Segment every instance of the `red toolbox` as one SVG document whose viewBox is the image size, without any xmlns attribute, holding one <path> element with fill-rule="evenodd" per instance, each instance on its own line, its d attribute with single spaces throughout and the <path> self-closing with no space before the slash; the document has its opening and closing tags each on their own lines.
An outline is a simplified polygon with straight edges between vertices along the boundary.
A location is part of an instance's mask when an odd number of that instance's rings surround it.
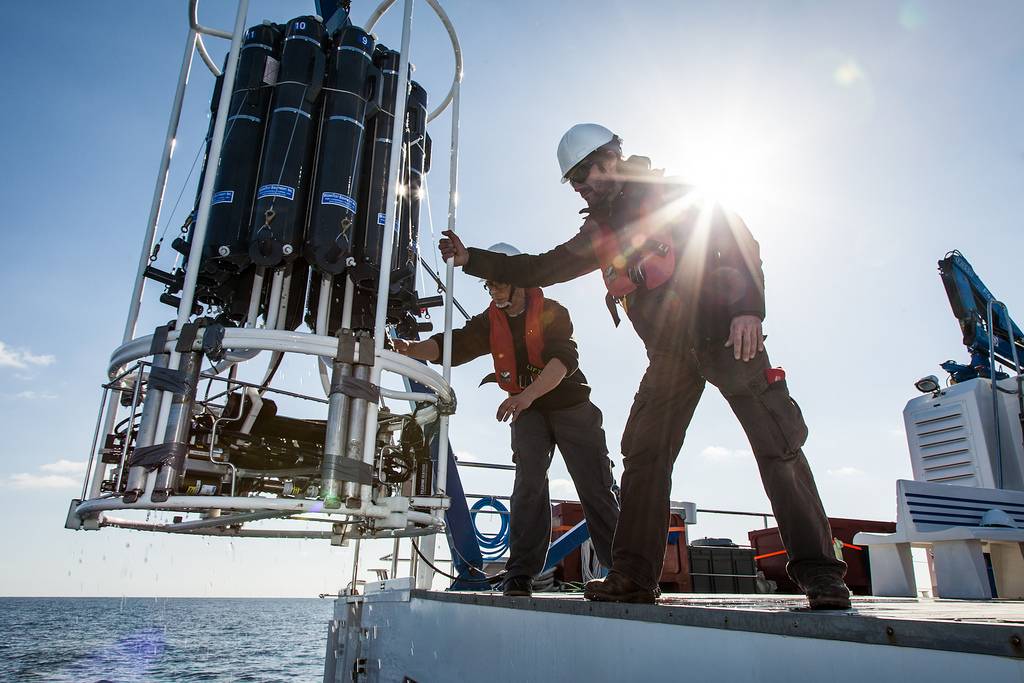
<svg viewBox="0 0 1024 683">
<path fill-rule="evenodd" d="M 838 518 L 829 518 L 833 536 L 841 545 L 842 558 L 848 565 L 846 583 L 855 595 L 867 595 L 871 594 L 869 565 L 867 547 L 856 546 L 852 541 L 857 532 L 884 533 L 894 533 L 896 529 L 895 522 L 891 522 Z M 780 593 L 800 593 L 801 591 L 789 577 L 785 569 L 788 559 L 777 527 L 755 530 L 748 533 L 750 544 L 754 549 L 757 568 L 763 572 L 766 578 L 776 582 Z"/>
<path fill-rule="evenodd" d="M 664 592 L 692 592 L 692 586 L 687 548 L 686 530 L 681 516 L 673 513 L 670 518 L 668 543 L 666 550 L 664 565 L 659 585 Z M 574 502 L 558 503 L 553 507 L 552 522 L 552 540 L 556 539 L 584 519 L 581 503 Z M 568 555 L 556 567 L 556 579 L 563 582 L 582 582 L 580 551 L 576 549 Z"/>
</svg>

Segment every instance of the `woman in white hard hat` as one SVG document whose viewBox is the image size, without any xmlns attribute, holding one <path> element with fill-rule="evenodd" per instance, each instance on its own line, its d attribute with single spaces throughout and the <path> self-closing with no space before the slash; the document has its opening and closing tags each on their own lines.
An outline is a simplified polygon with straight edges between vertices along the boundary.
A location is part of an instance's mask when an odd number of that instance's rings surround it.
<svg viewBox="0 0 1024 683">
<path fill-rule="evenodd" d="M 497 382 L 509 395 L 497 408 L 498 421 L 510 421 L 513 458 L 516 468 L 510 515 L 510 552 L 502 591 L 509 596 L 530 596 L 533 580 L 543 569 L 550 537 L 551 515 L 547 474 L 556 445 L 561 453 L 578 492 L 597 557 L 606 568 L 611 566 L 611 542 L 619 512 L 600 410 L 590 401 L 590 388 L 578 364 L 578 352 L 568 311 L 556 301 L 544 297 L 539 287 L 527 289 L 490 280 L 484 283 L 492 299 L 489 308 L 452 334 L 452 365 L 458 365 L 490 353 L 496 371 L 483 380 Z M 421 342 L 395 340 L 396 351 L 414 358 L 438 363 L 441 355 L 441 333 Z M 501 243 L 491 246 L 491 251 L 508 255 L 520 253 L 510 245 Z"/>
</svg>

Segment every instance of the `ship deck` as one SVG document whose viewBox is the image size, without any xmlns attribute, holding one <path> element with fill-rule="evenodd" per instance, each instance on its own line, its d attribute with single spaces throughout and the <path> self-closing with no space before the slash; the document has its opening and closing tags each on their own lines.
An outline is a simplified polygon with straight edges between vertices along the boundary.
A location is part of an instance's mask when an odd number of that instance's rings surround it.
<svg viewBox="0 0 1024 683">
<path fill-rule="evenodd" d="M 538 593 L 531 598 L 507 598 L 497 593 L 445 592 L 421 591 L 424 598 L 447 602 L 675 625 L 789 636 L 1024 658 L 1024 601 L 997 600 L 981 601 L 920 598 L 852 597 L 852 609 L 840 611 L 811 611 L 804 597 L 796 595 L 664 594 L 656 605 L 597 603 L 583 599 L 580 594 Z"/>
<path fill-rule="evenodd" d="M 395 584 L 370 588 L 365 596 L 339 598 L 332 628 L 336 650 L 328 653 L 328 662 L 360 661 L 371 681 L 473 680 L 477 676 L 493 681 L 641 680 L 648 681 L 707 680 L 793 683 L 794 678 L 845 682 L 998 680 L 1024 683 L 1024 602 L 855 597 L 852 609 L 844 611 L 809 611 L 802 596 L 776 595 L 668 594 L 656 605 L 597 603 L 584 600 L 579 594 L 539 593 L 529 598 L 509 598 L 496 593 L 417 591 Z M 353 636 L 343 637 L 344 632 L 364 634 L 357 647 Z"/>
</svg>

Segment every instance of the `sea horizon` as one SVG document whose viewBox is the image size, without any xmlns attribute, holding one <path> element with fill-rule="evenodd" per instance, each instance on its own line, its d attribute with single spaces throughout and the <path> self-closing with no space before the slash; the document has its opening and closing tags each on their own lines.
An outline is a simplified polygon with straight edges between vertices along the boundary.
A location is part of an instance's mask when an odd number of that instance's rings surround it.
<svg viewBox="0 0 1024 683">
<path fill-rule="evenodd" d="M 0 681 L 78 682 L 83 681 L 125 682 L 138 681 L 169 682 L 196 680 L 219 681 L 322 681 L 329 619 L 333 616 L 333 601 L 311 597 L 57 596 L 0 596 Z"/>
</svg>

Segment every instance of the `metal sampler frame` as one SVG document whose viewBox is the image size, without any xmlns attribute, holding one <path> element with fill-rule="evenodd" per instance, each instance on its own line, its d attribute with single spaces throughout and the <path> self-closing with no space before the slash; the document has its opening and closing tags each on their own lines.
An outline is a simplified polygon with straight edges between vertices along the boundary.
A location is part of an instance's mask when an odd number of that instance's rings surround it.
<svg viewBox="0 0 1024 683">
<path fill-rule="evenodd" d="M 109 463 L 99 456 L 100 436 L 113 433 L 123 397 L 130 397 L 129 433 L 137 412 L 145 367 L 157 365 L 144 359 L 160 355 L 171 372 L 180 369 L 184 357 L 202 352 L 202 336 L 184 349 L 178 339 L 192 315 L 199 269 L 237 68 L 240 46 L 247 26 L 248 0 L 239 0 L 231 33 L 199 25 L 197 0 L 190 0 L 187 37 L 121 344 L 111 355 L 80 500 L 72 501 L 67 527 L 95 529 L 106 526 L 163 532 L 246 537 L 358 539 L 432 535 L 444 530 L 444 512 L 450 504 L 446 493 L 447 457 L 438 457 L 431 495 L 374 497 L 373 485 L 345 482 L 349 501 L 358 499 L 359 507 L 328 506 L 319 498 L 288 497 L 172 495 L 161 501 L 152 497 L 158 472 L 142 472 L 142 495 L 127 503 L 118 492 L 104 494 L 100 489 Z M 154 346 L 154 335 L 135 337 L 145 284 L 145 274 L 155 240 L 188 79 L 197 52 L 215 76 L 222 75 L 204 47 L 202 35 L 231 40 L 210 144 L 208 169 L 204 178 L 174 328 Z M 455 404 L 450 382 L 454 265 L 449 259 L 445 276 L 443 366 L 441 373 L 384 348 L 390 269 L 381 268 L 368 381 L 379 387 L 382 372 L 392 372 L 427 388 L 429 392 L 380 389 L 381 396 L 426 405 L 405 418 L 424 424 L 439 421 L 439 454 L 448 453 L 448 416 Z M 255 313 L 251 308 L 246 328 L 226 328 L 222 345 L 234 353 L 225 367 L 251 359 L 257 351 L 315 356 L 325 366 L 339 355 L 339 337 L 276 329 L 287 295 L 282 272 L 274 272 L 265 328 L 255 328 Z M 402 145 L 408 87 L 413 0 L 404 0 L 402 37 L 388 179 L 385 225 L 395 226 Z M 462 59 L 457 33 L 437 0 L 425 0 L 448 31 L 455 57 L 455 72 L 450 90 L 440 105 L 426 117 L 428 122 L 452 107 L 448 219 L 448 229 L 454 229 L 456 220 L 459 105 Z M 361 463 L 373 467 L 380 418 L 393 420 L 397 416 L 381 417 L 376 401 L 367 401 Z M 153 390 L 154 397 L 146 406 L 159 444 L 171 418 L 173 392 Z M 119 510 L 158 510 L 200 513 L 202 518 L 165 523 L 118 518 L 107 514 Z M 273 518 L 330 523 L 330 530 L 245 528 L 247 522 Z M 396 0 L 384 0 L 370 16 L 364 29 L 369 32 Z M 383 239 L 382 264 L 391 262 L 394 239 Z M 202 378 L 240 386 L 246 383 L 216 376 L 223 368 L 212 374 L 198 374 Z M 326 428 L 328 435 L 339 430 L 339 417 L 330 410 Z M 343 328 L 351 318 L 351 286 L 342 314 Z M 326 404 L 327 400 L 269 388 L 273 391 Z M 330 297 L 321 297 L 321 321 L 327 318 Z M 125 457 L 122 453 L 117 483 L 125 476 Z M 331 276 L 324 276 L 320 286 L 328 289 Z M 372 340 L 363 336 L 358 347 Z"/>
</svg>

